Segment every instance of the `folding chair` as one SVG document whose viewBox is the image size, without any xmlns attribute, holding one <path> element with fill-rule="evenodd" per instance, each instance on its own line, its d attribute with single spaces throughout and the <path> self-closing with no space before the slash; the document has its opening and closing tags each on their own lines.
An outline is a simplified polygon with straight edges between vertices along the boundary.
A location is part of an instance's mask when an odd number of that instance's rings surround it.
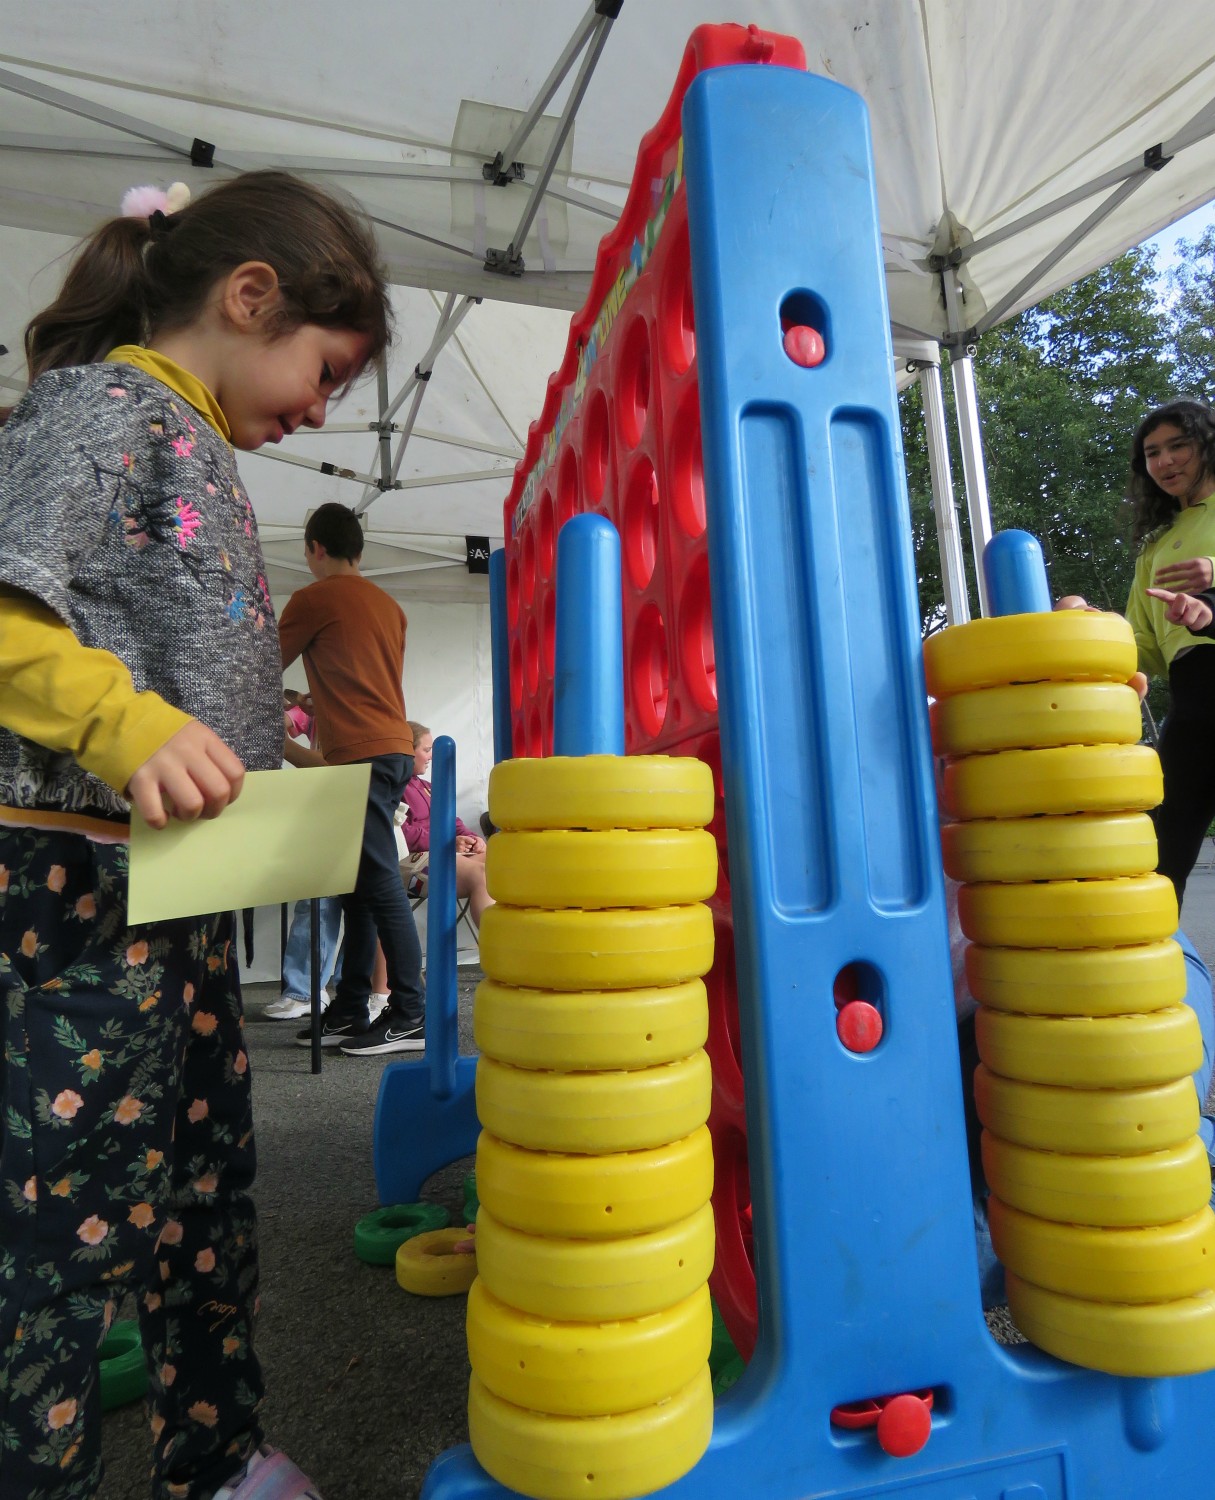
<svg viewBox="0 0 1215 1500">
<path fill-rule="evenodd" d="M 417 872 L 410 877 L 407 887 L 407 895 L 414 913 L 428 900 L 428 875 L 424 872 Z M 458 935 L 461 922 L 465 925 L 472 939 L 474 946 L 479 948 L 479 938 L 470 913 L 470 897 L 457 898 L 456 930 Z"/>
</svg>

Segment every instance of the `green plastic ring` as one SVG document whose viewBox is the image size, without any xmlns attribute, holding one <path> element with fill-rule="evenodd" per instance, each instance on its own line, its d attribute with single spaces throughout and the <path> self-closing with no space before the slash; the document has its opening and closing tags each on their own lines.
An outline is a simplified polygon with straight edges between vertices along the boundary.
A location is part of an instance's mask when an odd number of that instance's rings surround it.
<svg viewBox="0 0 1215 1500">
<path fill-rule="evenodd" d="M 450 1221 L 449 1211 L 436 1204 L 420 1202 L 411 1204 L 383 1207 L 365 1216 L 355 1225 L 354 1242 L 356 1255 L 367 1264 L 392 1265 L 401 1244 L 419 1234 L 447 1227 Z"/>
<path fill-rule="evenodd" d="M 102 1410 L 108 1411 L 142 1398 L 147 1388 L 147 1370 L 144 1358 L 138 1321 L 131 1319 L 115 1321 L 99 1350 L 100 1397 Z"/>
</svg>

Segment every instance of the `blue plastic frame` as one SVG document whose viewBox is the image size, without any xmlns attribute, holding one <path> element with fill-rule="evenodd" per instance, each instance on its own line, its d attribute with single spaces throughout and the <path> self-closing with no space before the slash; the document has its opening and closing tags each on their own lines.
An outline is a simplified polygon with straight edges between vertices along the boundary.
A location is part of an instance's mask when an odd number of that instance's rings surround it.
<svg viewBox="0 0 1215 1500">
<path fill-rule="evenodd" d="M 916 1500 L 1127 1500 L 1204 1493 L 1215 1470 L 1215 1375 L 1132 1381 L 1081 1370 L 1026 1347 L 995 1344 L 980 1308 L 918 616 L 866 110 L 859 96 L 818 76 L 756 65 L 705 72 L 688 89 L 683 118 L 715 639 L 760 1307 L 760 1341 L 746 1375 L 718 1407 L 711 1447 L 692 1473 L 658 1493 L 681 1500 L 799 1500 L 905 1494 Z M 888 1457 L 869 1433 L 834 1429 L 828 1417 L 835 1404 L 928 1387 L 935 1392 L 931 1437 L 914 1457 Z M 860 1056 L 836 1039 L 833 979 L 848 964 L 862 965 L 886 1024 L 880 1046 Z M 438 1460 L 422 1489 L 425 1500 L 482 1500 L 510 1495 L 461 1447 Z M 780 309 L 792 295 L 824 310 L 825 361 L 811 370 L 792 364 L 781 347 Z"/>
</svg>

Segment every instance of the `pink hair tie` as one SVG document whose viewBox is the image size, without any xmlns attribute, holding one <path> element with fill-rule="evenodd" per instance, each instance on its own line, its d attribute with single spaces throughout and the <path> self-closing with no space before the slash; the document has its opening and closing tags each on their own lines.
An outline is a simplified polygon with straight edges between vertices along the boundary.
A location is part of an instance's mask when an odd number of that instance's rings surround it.
<svg viewBox="0 0 1215 1500">
<path fill-rule="evenodd" d="M 178 212 L 190 202 L 191 194 L 188 185 L 182 182 L 173 182 L 167 190 L 151 185 L 138 186 L 128 189 L 121 200 L 120 213 L 123 217 L 151 218 L 156 213 L 167 216 Z"/>
</svg>

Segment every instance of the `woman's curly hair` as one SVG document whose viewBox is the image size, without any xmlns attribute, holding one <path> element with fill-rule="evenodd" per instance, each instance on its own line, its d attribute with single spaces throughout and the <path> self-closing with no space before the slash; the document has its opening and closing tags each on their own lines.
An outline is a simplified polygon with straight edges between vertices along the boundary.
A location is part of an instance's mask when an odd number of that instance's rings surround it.
<svg viewBox="0 0 1215 1500">
<path fill-rule="evenodd" d="M 1179 510 L 1179 501 L 1158 486 L 1148 472 L 1144 449 L 1147 438 L 1159 427 L 1166 424 L 1176 426 L 1193 442 L 1207 475 L 1215 479 L 1215 410 L 1200 401 L 1181 399 L 1154 409 L 1141 421 L 1133 437 L 1127 493 L 1132 510 L 1132 536 L 1136 547 L 1155 532 L 1171 523 Z"/>
</svg>

